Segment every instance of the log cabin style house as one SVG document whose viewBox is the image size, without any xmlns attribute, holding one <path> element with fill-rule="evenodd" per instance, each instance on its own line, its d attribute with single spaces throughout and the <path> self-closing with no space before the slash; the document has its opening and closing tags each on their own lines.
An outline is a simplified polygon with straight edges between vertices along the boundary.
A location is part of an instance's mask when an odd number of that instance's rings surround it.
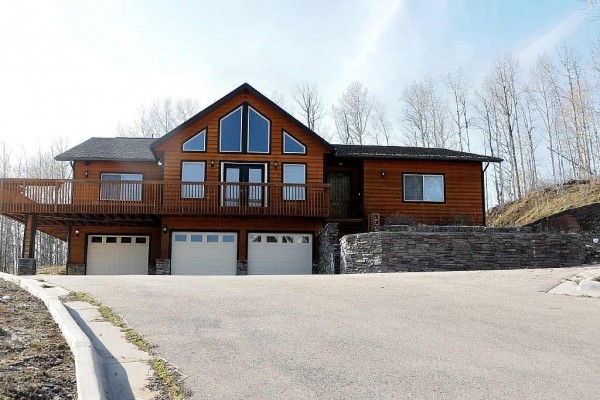
<svg viewBox="0 0 600 400">
<path fill-rule="evenodd" d="M 311 274 L 318 254 L 316 242 L 320 231 L 330 221 L 340 222 L 340 229 L 350 233 L 376 229 L 380 222 L 392 217 L 408 219 L 423 223 L 451 223 L 459 219 L 478 225 L 485 225 L 484 171 L 488 163 L 502 161 L 498 158 L 443 149 L 387 146 L 337 145 L 329 143 L 248 84 L 243 84 L 161 138 L 92 138 L 58 156 L 55 160 L 71 162 L 73 180 L 0 179 L 0 213 L 23 222 L 25 227 L 23 260 L 35 258 L 34 236 L 37 229 L 69 242 L 68 274 L 145 274 L 152 273 L 224 275 L 249 274 Z"/>
</svg>

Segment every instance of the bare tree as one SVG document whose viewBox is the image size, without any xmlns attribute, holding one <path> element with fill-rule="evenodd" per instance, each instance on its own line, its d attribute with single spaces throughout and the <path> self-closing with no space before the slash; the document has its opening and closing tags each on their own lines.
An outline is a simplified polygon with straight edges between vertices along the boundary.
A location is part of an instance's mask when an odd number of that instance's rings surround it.
<svg viewBox="0 0 600 400">
<path fill-rule="evenodd" d="M 311 130 L 315 131 L 318 129 L 320 121 L 324 118 L 324 111 L 321 98 L 318 91 L 316 84 L 311 84 L 304 82 L 297 85 L 293 96 L 302 119 Z"/>
<path fill-rule="evenodd" d="M 467 103 L 468 89 L 462 69 L 458 68 L 446 75 L 445 83 L 450 92 L 453 103 L 453 108 L 451 113 L 458 144 L 458 149 L 462 151 L 470 151 L 469 120 L 467 109 Z"/>
<path fill-rule="evenodd" d="M 119 134 L 123 136 L 155 138 L 162 136 L 167 133 L 199 112 L 199 105 L 197 101 L 192 99 L 181 99 L 174 101 L 171 98 L 167 97 L 160 100 L 154 101 L 149 107 L 143 106 L 139 109 L 137 117 L 128 125 L 118 127 Z"/>
<path fill-rule="evenodd" d="M 365 144 L 369 135 L 370 120 L 372 115 L 373 99 L 369 96 L 367 88 L 361 83 L 357 81 L 350 84 L 338 101 L 338 104 L 332 107 L 333 116 L 337 131 L 342 143 L 351 144 L 357 144 L 361 145 Z"/>
<path fill-rule="evenodd" d="M 387 111 L 384 104 L 378 101 L 374 101 L 373 107 L 372 124 L 373 126 L 371 135 L 375 144 L 384 144 L 388 146 L 392 144 L 393 140 L 393 136 L 392 125 L 387 113 Z"/>
</svg>

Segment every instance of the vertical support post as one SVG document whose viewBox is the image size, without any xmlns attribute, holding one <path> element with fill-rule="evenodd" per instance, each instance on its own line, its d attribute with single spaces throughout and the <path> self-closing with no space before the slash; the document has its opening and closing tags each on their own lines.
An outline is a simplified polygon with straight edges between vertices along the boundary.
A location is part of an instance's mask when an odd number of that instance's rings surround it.
<svg viewBox="0 0 600 400">
<path fill-rule="evenodd" d="M 35 240 L 36 232 L 37 216 L 33 214 L 27 214 L 25 217 L 24 225 L 23 245 L 22 258 L 35 258 Z"/>
</svg>

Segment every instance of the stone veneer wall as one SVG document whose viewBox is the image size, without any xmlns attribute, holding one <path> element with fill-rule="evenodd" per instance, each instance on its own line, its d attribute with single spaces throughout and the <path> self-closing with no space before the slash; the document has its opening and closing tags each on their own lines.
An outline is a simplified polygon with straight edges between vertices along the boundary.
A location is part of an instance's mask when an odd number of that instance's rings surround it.
<svg viewBox="0 0 600 400">
<path fill-rule="evenodd" d="M 170 275 L 171 273 L 171 263 L 170 259 L 156 259 L 155 270 L 155 274 L 158 275 Z"/>
<path fill-rule="evenodd" d="M 33 258 L 18 258 L 16 266 L 9 268 L 9 272 L 15 275 L 35 275 L 37 271 L 37 261 Z"/>
<path fill-rule="evenodd" d="M 85 275 L 85 265 L 83 264 L 68 264 L 66 268 L 66 274 L 69 275 Z"/>
<path fill-rule="evenodd" d="M 339 223 L 328 223 L 321 231 L 319 237 L 319 260 L 317 272 L 321 274 L 334 274 L 339 269 L 340 261 Z"/>
<path fill-rule="evenodd" d="M 557 267 L 578 265 L 582 263 L 584 256 L 584 248 L 581 237 L 576 234 L 553 234 L 531 233 L 529 229 L 470 227 L 430 227 L 426 226 L 414 227 L 395 226 L 387 227 L 385 231 L 344 236 L 341 240 L 341 254 L 340 273 L 364 273 L 443 270 L 471 270 Z"/>
</svg>

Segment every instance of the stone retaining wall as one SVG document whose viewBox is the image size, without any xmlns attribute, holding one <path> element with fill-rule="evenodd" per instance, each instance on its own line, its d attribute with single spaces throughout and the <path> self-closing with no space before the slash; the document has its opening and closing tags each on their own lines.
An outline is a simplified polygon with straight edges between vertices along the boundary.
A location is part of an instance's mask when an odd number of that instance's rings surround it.
<svg viewBox="0 0 600 400">
<path fill-rule="evenodd" d="M 319 237 L 319 263 L 316 271 L 320 274 L 332 274 L 339 272 L 340 254 L 339 227 L 339 223 L 328 223 L 321 231 Z"/>
<path fill-rule="evenodd" d="M 435 227 L 430 231 L 417 231 L 409 229 L 395 228 L 393 232 L 385 231 L 344 236 L 341 240 L 341 252 L 340 273 L 363 273 L 442 270 L 471 270 L 560 267 L 578 265 L 582 263 L 584 256 L 584 248 L 581 237 L 575 234 L 544 234 L 518 230 L 507 231 L 487 228 L 473 229 L 458 227 Z M 450 229 L 461 228 L 456 231 Z"/>
</svg>

